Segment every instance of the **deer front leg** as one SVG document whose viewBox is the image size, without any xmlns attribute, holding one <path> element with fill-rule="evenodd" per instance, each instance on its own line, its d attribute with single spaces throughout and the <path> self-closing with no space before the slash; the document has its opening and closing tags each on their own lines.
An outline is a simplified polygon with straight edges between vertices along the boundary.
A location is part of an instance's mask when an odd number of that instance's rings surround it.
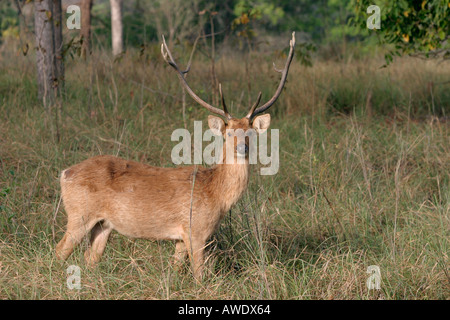
<svg viewBox="0 0 450 320">
<path fill-rule="evenodd" d="M 188 235 L 184 235 L 183 238 L 187 253 L 188 253 L 190 260 L 194 276 L 197 280 L 201 280 L 203 275 L 204 263 L 204 255 L 205 241 L 202 239 L 198 239 L 193 236 L 191 240 Z"/>
<path fill-rule="evenodd" d="M 185 259 L 187 254 L 187 251 L 186 246 L 184 242 L 180 240 L 179 239 L 176 243 L 175 252 L 173 258 L 175 267 L 177 268 L 181 266 Z"/>
</svg>

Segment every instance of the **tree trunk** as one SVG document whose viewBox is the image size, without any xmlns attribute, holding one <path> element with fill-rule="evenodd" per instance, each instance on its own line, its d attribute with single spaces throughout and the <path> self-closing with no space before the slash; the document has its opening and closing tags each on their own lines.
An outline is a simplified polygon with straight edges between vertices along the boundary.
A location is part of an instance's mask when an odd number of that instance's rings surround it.
<svg viewBox="0 0 450 320">
<path fill-rule="evenodd" d="M 123 52 L 123 37 L 122 14 L 122 0 L 110 0 L 111 10 L 111 14 L 112 36 L 112 47 L 113 55 L 116 56 Z"/>
<path fill-rule="evenodd" d="M 62 13 L 61 0 L 53 0 L 53 10 L 54 32 L 54 49 L 55 65 L 56 79 L 55 84 L 57 87 L 58 94 L 62 92 L 64 88 L 64 72 L 63 49 L 62 24 Z"/>
<path fill-rule="evenodd" d="M 54 44 L 54 33 L 53 14 L 53 4 L 52 0 L 34 1 L 35 17 L 35 28 L 36 48 L 37 70 L 38 94 L 38 98 L 43 100 L 44 105 L 47 109 L 54 101 L 54 80 L 56 75 L 54 53 L 55 53 Z"/>
<path fill-rule="evenodd" d="M 85 59 L 91 52 L 90 38 L 91 20 L 91 12 L 93 1 L 94 0 L 82 0 L 81 3 L 81 35 L 83 39 L 83 41 L 81 51 L 81 56 Z"/>
</svg>

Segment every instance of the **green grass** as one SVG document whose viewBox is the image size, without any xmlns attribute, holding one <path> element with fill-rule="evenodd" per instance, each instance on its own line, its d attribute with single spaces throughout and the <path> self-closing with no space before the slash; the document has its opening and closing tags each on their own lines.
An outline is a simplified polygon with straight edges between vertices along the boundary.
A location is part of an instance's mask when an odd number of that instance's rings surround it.
<svg viewBox="0 0 450 320">
<path fill-rule="evenodd" d="M 284 94 L 270 111 L 273 117 L 272 127 L 280 130 L 280 170 L 276 176 L 259 176 L 257 167 L 253 168 L 249 188 L 242 199 L 223 220 L 208 249 L 207 271 L 202 284 L 194 281 L 187 265 L 182 271 L 175 271 L 170 263 L 175 244 L 169 241 L 132 240 L 116 233 L 112 234 L 102 261 L 97 268 L 88 268 L 82 259 L 87 240 L 81 244 L 66 263 L 55 259 L 54 248 L 64 233 L 66 217 L 60 201 L 58 178 L 60 170 L 94 155 L 111 154 L 159 166 L 172 166 L 170 152 L 176 142 L 169 141 L 172 130 L 184 127 L 181 109 L 181 89 L 175 73 L 164 65 L 159 57 L 147 60 L 132 51 L 115 64 L 105 53 L 95 53 L 90 62 L 68 61 L 66 65 L 66 90 L 59 128 L 61 140 L 57 143 L 54 116 L 46 113 L 36 100 L 34 59 L 3 55 L 0 59 L 0 138 L 0 298 L 7 299 L 449 299 L 450 140 L 448 119 L 450 98 L 444 83 L 450 73 L 447 65 L 401 58 L 388 69 L 378 69 L 383 60 L 343 62 L 318 62 L 310 69 L 293 64 Z M 248 76 L 241 58 L 225 56 L 217 62 L 217 72 L 233 115 L 244 115 L 260 89 L 267 100 L 274 91 L 279 77 L 271 69 L 271 56 L 254 58 Z M 211 101 L 209 66 L 195 60 L 188 79 L 205 100 Z M 207 114 L 187 97 L 186 126 L 193 130 L 193 120 L 206 120 Z M 367 290 L 367 267 L 378 264 L 381 271 L 381 291 Z M 68 290 L 66 269 L 70 264 L 81 267 L 81 290 Z M 252 82 L 249 96 L 246 78 Z"/>
</svg>

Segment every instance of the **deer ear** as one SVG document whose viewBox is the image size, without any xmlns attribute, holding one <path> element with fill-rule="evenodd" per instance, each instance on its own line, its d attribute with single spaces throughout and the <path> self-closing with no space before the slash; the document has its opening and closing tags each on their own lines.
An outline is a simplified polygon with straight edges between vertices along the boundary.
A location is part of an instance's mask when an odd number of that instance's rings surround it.
<svg viewBox="0 0 450 320">
<path fill-rule="evenodd" d="M 256 117 L 253 121 L 253 125 L 252 123 L 253 129 L 254 129 L 260 134 L 264 133 L 268 128 L 269 128 L 271 119 L 270 114 L 264 114 L 266 115 L 261 115 Z"/>
<path fill-rule="evenodd" d="M 222 118 L 210 115 L 208 117 L 208 124 L 210 129 L 212 130 L 213 134 L 220 136 L 224 136 L 223 135 L 225 131 L 225 124 Z"/>
</svg>

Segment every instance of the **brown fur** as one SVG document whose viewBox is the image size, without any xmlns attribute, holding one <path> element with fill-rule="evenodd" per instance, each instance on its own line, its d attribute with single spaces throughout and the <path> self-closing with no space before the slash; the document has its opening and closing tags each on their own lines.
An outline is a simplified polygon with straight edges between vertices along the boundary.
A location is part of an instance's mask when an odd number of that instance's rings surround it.
<svg viewBox="0 0 450 320">
<path fill-rule="evenodd" d="M 88 159 L 63 171 L 60 180 L 63 202 L 68 216 L 67 231 L 56 247 L 57 256 L 62 259 L 67 259 L 72 252 L 75 245 L 79 243 L 86 234 L 91 230 L 91 244 L 85 255 L 86 262 L 93 264 L 100 260 L 110 233 L 115 230 L 124 235 L 136 238 L 177 240 L 175 262 L 181 262 L 189 252 L 196 278 L 201 276 L 204 262 L 203 253 L 206 242 L 217 228 L 222 217 L 239 199 L 247 187 L 249 175 L 248 159 L 242 164 L 219 164 L 210 168 L 195 166 L 172 168 L 160 168 L 107 155 L 102 155 Z M 226 125 L 221 118 L 209 116 L 209 124 L 224 133 L 226 129 L 250 129 L 252 126 L 247 118 L 229 120 Z M 254 127 L 257 131 L 266 130 L 270 122 L 270 115 L 262 115 L 266 121 L 257 121 L 258 116 L 253 123 L 266 126 L 262 128 Z M 235 144 L 243 143 L 242 138 L 235 138 Z M 225 146 L 222 156 L 225 160 Z"/>
</svg>

